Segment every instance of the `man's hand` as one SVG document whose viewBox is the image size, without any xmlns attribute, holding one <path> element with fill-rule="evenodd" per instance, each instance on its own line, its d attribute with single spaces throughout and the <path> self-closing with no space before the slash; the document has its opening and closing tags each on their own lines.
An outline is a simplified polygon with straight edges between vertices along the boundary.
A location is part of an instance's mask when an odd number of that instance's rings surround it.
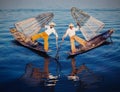
<svg viewBox="0 0 120 92">
<path fill-rule="evenodd" d="M 56 37 L 56 41 L 58 41 L 58 37 Z"/>
<path fill-rule="evenodd" d="M 62 41 L 64 41 L 64 37 L 62 37 Z"/>
<path fill-rule="evenodd" d="M 77 22 L 77 24 L 80 28 L 82 26 Z"/>
</svg>

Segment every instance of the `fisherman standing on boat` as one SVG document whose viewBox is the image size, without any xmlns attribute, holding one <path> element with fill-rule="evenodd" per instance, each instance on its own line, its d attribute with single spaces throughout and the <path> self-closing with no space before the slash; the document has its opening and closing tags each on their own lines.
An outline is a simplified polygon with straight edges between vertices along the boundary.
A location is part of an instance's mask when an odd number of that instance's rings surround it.
<svg viewBox="0 0 120 92">
<path fill-rule="evenodd" d="M 73 54 L 74 52 L 75 54 L 76 50 L 75 46 L 74 41 L 76 41 L 80 44 L 85 47 L 87 42 L 81 38 L 77 36 L 76 37 L 75 31 L 78 31 L 80 26 L 81 25 L 77 24 L 78 26 L 75 28 L 73 24 L 71 23 L 70 22 L 69 27 L 64 35 L 63 34 L 62 41 L 64 41 L 64 38 L 68 35 L 69 35 L 71 44 L 71 50 Z"/>
<path fill-rule="evenodd" d="M 48 24 L 50 25 L 45 25 L 45 28 L 47 28 L 44 32 L 37 34 L 33 35 L 32 37 L 32 41 L 36 41 L 37 39 L 42 38 L 44 39 L 44 49 L 47 53 L 49 45 L 48 41 L 49 35 L 53 33 L 56 37 L 56 42 L 58 39 L 58 35 L 55 29 L 54 30 L 54 26 L 57 25 L 53 22 L 52 22 L 50 23 Z"/>
</svg>

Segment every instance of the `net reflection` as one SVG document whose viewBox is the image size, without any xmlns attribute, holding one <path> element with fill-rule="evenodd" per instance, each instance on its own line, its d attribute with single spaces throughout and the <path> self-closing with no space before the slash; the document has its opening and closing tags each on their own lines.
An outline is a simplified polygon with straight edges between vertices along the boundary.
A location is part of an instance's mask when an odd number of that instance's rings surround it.
<svg viewBox="0 0 120 92">
<path fill-rule="evenodd" d="M 57 81 L 57 79 L 58 77 L 51 74 L 49 70 L 50 59 L 48 58 L 44 58 L 44 62 L 43 69 L 41 68 L 36 67 L 31 63 L 26 64 L 25 71 L 25 72 L 21 78 L 20 79 L 26 83 L 32 86 L 55 86 Z"/>
</svg>

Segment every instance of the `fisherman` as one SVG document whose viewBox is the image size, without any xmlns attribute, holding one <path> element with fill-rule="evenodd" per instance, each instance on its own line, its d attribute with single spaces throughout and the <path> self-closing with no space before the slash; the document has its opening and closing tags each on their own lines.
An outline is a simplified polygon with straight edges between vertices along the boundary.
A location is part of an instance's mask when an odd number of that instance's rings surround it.
<svg viewBox="0 0 120 92">
<path fill-rule="evenodd" d="M 85 47 L 87 43 L 86 41 L 79 37 L 75 35 L 75 31 L 78 31 L 80 26 L 77 22 L 77 26 L 78 25 L 75 29 L 74 24 L 70 23 L 69 26 L 69 27 L 64 35 L 63 34 L 62 41 L 64 41 L 64 38 L 68 35 L 69 35 L 71 44 L 71 49 L 72 53 L 75 53 L 76 51 L 75 44 L 74 46 L 74 41 L 76 41 L 80 44 Z"/>
<path fill-rule="evenodd" d="M 57 25 L 53 22 L 49 23 L 49 25 L 45 25 L 45 28 L 47 28 L 44 32 L 37 34 L 33 35 L 32 37 L 32 41 L 34 41 L 34 43 L 37 39 L 42 38 L 44 39 L 44 49 L 47 53 L 48 51 L 49 44 L 48 41 L 49 35 L 53 33 L 56 37 L 56 42 L 58 39 L 58 35 L 55 29 L 54 30 L 54 26 Z"/>
</svg>

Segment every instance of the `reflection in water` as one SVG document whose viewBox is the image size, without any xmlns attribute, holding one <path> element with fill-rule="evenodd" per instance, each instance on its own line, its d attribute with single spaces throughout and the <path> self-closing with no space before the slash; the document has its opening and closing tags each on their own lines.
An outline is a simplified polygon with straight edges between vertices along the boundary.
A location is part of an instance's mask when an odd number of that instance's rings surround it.
<svg viewBox="0 0 120 92">
<path fill-rule="evenodd" d="M 58 80 L 58 76 L 56 76 L 52 75 L 49 68 L 50 66 L 49 67 L 50 63 L 50 59 L 52 58 L 44 58 L 44 63 L 43 68 L 40 68 L 34 67 L 32 63 L 26 64 L 25 73 L 20 79 L 26 83 L 31 85 L 32 86 L 38 86 L 48 90 L 50 90 L 45 92 L 54 92 L 55 90 L 55 86 L 57 82 L 57 86 L 60 86 L 61 84 L 58 84 L 62 82 L 62 87 L 63 86 L 65 86 L 67 82 L 67 86 L 70 85 L 74 85 L 71 87 L 74 87 L 76 91 L 77 92 L 82 92 L 89 88 L 96 88 L 100 86 L 99 84 L 102 83 L 101 77 L 95 76 L 97 75 L 93 73 L 86 65 L 87 64 L 83 64 L 79 66 L 76 66 L 76 63 L 75 58 L 71 58 L 71 65 L 72 69 L 71 73 L 67 76 L 67 80 L 65 84 L 64 82 L 66 78 L 64 76 L 64 80 L 62 76 L 60 77 L 59 78 L 59 82 Z M 73 82 L 70 82 L 71 81 Z"/>
<path fill-rule="evenodd" d="M 37 85 L 44 86 L 55 86 L 57 81 L 58 76 L 57 78 L 57 76 L 53 76 L 50 72 L 49 69 L 49 65 L 50 61 L 49 63 L 49 58 L 44 58 L 44 65 L 43 69 L 34 67 L 32 63 L 26 64 L 25 73 L 20 79 L 25 81 L 26 83 L 31 85 L 34 86 L 39 86 Z"/>
<path fill-rule="evenodd" d="M 68 80 L 70 80 L 74 81 L 75 85 L 76 87 L 77 85 L 77 92 L 82 91 L 87 88 L 94 88 L 99 87 L 103 80 L 102 77 L 100 77 L 95 74 L 83 63 L 81 66 L 77 67 L 76 68 L 76 63 L 75 58 L 71 58 L 71 62 L 72 70 L 68 77 Z"/>
</svg>

